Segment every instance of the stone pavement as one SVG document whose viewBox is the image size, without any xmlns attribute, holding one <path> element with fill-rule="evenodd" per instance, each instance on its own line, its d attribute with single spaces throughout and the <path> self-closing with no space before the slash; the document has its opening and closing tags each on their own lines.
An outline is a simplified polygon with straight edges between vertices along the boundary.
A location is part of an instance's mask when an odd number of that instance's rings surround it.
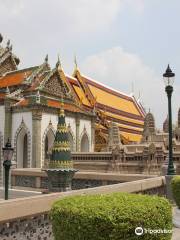
<svg viewBox="0 0 180 240">
<path fill-rule="evenodd" d="M 37 195 L 41 194 L 41 192 L 31 191 L 22 190 L 14 189 L 10 189 L 9 192 L 9 199 L 13 199 L 17 198 L 28 197 Z M 2 188 L 0 188 L 0 201 L 4 200 L 4 189 Z"/>
<path fill-rule="evenodd" d="M 172 240 L 180 240 L 180 229 L 178 228 L 174 228 L 173 231 L 173 235 Z"/>
</svg>

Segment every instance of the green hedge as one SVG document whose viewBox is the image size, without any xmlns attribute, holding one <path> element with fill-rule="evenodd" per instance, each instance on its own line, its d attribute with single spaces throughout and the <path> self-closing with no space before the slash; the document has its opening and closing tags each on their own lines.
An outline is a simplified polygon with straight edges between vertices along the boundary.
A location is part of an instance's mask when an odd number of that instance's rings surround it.
<svg viewBox="0 0 180 240">
<path fill-rule="evenodd" d="M 54 235 L 56 240 L 122 240 L 120 239 L 129 240 L 134 240 L 138 239 L 149 240 L 171 240 L 171 234 L 153 234 L 147 233 L 140 236 L 135 235 L 135 227 L 142 227 L 148 229 L 172 229 L 172 212 L 170 203 L 165 198 L 153 196 L 123 193 L 114 193 L 116 194 L 96 195 L 92 195 L 68 197 L 58 201 L 53 204 L 50 214 L 52 221 Z"/>
<path fill-rule="evenodd" d="M 177 176 L 173 177 L 173 178 L 171 182 L 173 196 L 176 203 L 179 209 L 180 207 L 180 176 Z"/>
</svg>

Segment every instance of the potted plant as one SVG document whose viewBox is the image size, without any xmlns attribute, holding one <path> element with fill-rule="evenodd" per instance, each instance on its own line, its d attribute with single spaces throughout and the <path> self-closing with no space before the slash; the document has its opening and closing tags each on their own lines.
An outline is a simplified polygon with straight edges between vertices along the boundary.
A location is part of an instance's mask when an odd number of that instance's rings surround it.
<svg viewBox="0 0 180 240">
<path fill-rule="evenodd" d="M 173 223 L 175 226 L 176 227 L 180 228 L 180 176 L 177 176 L 173 177 L 173 178 L 171 182 L 173 197 L 175 201 L 177 206 L 174 211 L 173 219 Z"/>
</svg>

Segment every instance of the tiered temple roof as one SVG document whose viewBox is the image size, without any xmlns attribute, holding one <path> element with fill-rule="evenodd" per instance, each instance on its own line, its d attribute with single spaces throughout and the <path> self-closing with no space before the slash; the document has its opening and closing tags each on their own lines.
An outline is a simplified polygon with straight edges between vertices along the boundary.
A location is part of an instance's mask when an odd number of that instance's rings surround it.
<svg viewBox="0 0 180 240">
<path fill-rule="evenodd" d="M 113 121 L 117 123 L 119 127 L 120 133 L 125 142 L 135 142 L 140 141 L 143 129 L 145 112 L 141 105 L 137 102 L 134 96 L 128 95 L 110 88 L 100 83 L 85 76 L 80 73 L 79 69 L 75 69 L 75 70 L 73 75 L 76 79 L 68 77 L 68 80 L 71 84 L 79 98 L 79 99 L 84 106 L 92 109 L 96 112 L 101 125 L 102 125 L 106 128 L 104 129 L 99 126 L 100 131 L 103 131 L 105 135 L 109 126 L 109 122 Z"/>
<path fill-rule="evenodd" d="M 96 115 L 96 133 L 102 135 L 107 141 L 108 130 L 110 122 L 116 122 L 119 128 L 119 132 L 124 143 L 140 141 L 143 129 L 145 112 L 140 103 L 136 100 L 134 96 L 125 94 L 121 92 L 112 89 L 82 74 L 76 65 L 76 67 L 72 76 L 65 74 L 58 59 L 56 66 L 52 70 L 48 63 L 48 56 L 41 65 L 20 70 L 17 70 L 17 60 L 18 58 L 13 55 L 10 48 L 11 56 L 16 63 L 16 69 L 12 63 L 12 69 L 0 75 L 0 97 L 1 101 L 8 97 L 14 100 L 12 107 L 27 107 L 33 104 L 38 104 L 52 108 L 59 108 L 60 104 L 59 100 L 63 97 L 65 102 L 64 109 L 71 112 L 78 112 L 88 114 Z M 3 69 L 2 59 L 4 59 L 2 52 L 4 51 L 0 46 L 0 69 Z"/>
</svg>

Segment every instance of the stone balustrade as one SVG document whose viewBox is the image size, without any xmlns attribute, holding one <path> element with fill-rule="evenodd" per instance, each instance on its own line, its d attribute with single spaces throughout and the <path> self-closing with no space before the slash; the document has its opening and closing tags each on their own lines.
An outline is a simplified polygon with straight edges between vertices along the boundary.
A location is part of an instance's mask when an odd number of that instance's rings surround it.
<svg viewBox="0 0 180 240">
<path fill-rule="evenodd" d="M 124 183 L 110 185 L 73 191 L 58 193 L 47 194 L 43 194 L 39 196 L 35 196 L 31 197 L 5 201 L 0 201 L 0 226 L 1 240 L 23 240 L 30 239 L 39 240 L 43 239 L 49 240 L 53 239 L 52 232 L 52 228 L 50 220 L 48 214 L 54 201 L 58 199 L 63 198 L 69 196 L 77 195 L 94 194 L 103 194 L 117 192 L 141 193 L 156 194 L 164 194 L 165 181 L 165 177 L 157 177 Z"/>
<path fill-rule="evenodd" d="M 72 184 L 72 188 L 73 190 L 77 189 L 81 189 L 85 188 L 102 186 L 104 185 L 115 184 L 123 182 L 126 182 L 144 179 L 154 176 L 145 175 L 141 174 L 127 174 L 111 173 L 89 172 L 85 171 L 87 172 L 76 172 L 74 176 Z M 11 178 L 12 186 L 15 187 L 28 190 L 38 190 L 42 191 L 47 188 L 48 183 L 47 176 L 46 172 L 41 169 L 33 168 L 27 168 L 25 169 L 13 169 L 11 172 Z"/>
</svg>

